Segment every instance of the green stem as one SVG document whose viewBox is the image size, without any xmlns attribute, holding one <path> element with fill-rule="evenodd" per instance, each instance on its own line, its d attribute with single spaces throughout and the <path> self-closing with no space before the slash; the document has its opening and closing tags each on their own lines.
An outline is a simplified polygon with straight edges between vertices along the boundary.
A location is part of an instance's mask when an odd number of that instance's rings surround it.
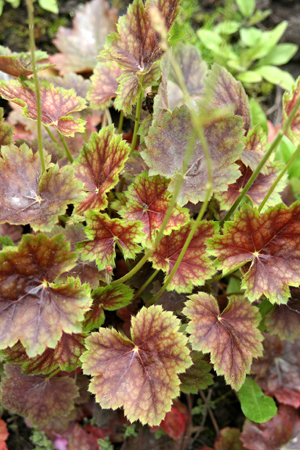
<svg viewBox="0 0 300 450">
<path fill-rule="evenodd" d="M 62 146 L 59 142 L 55 137 L 48 126 L 44 125 L 44 127 L 46 130 L 48 134 L 54 143 L 55 143 L 60 147 L 62 148 Z"/>
<path fill-rule="evenodd" d="M 32 4 L 32 0 L 27 0 L 27 4 L 29 24 L 30 49 L 31 51 L 32 67 L 35 86 L 35 90 L 37 103 L 37 123 L 38 143 L 39 153 L 41 164 L 41 172 L 44 173 L 46 169 L 43 150 L 42 137 L 42 132 L 41 109 L 41 100 L 40 95 L 39 82 L 36 69 L 35 60 L 35 51 L 34 28 L 34 19 L 33 15 L 34 9 Z"/>
<path fill-rule="evenodd" d="M 55 370 L 46 377 L 48 379 L 52 378 L 53 377 L 58 374 L 61 370 L 62 369 L 58 368 Z"/>
<path fill-rule="evenodd" d="M 221 228 L 223 226 L 225 221 L 229 220 L 231 216 L 236 209 L 259 174 L 262 168 L 272 153 L 276 149 L 285 133 L 288 129 L 300 106 L 300 98 L 299 98 L 288 119 L 281 130 L 277 134 L 269 149 L 259 164 L 246 184 L 244 188 L 241 193 L 228 212 L 225 216 L 220 223 Z"/>
<path fill-rule="evenodd" d="M 84 140 L 86 144 L 88 143 L 88 139 L 86 129 L 84 132 Z"/>
<path fill-rule="evenodd" d="M 250 261 L 244 261 L 233 269 L 230 269 L 228 272 L 224 273 L 224 272 L 218 275 L 217 275 L 210 280 L 209 279 L 209 284 L 213 283 L 214 282 L 218 281 L 223 278 L 235 272 L 245 265 L 245 264 Z"/>
<path fill-rule="evenodd" d="M 140 116 L 142 101 L 144 94 L 143 86 L 144 78 L 145 75 L 142 75 L 140 83 L 141 87 L 141 91 L 137 104 L 136 109 L 136 113 L 134 129 L 131 146 L 131 150 L 132 152 L 135 148 L 137 140 L 137 133 L 139 128 Z"/>
<path fill-rule="evenodd" d="M 59 135 L 65 150 L 67 157 L 72 164 L 73 162 L 74 161 L 69 149 L 63 135 L 62 134 L 58 129 L 57 131 Z"/>
<path fill-rule="evenodd" d="M 119 119 L 118 130 L 118 134 L 121 134 L 122 132 L 123 123 L 124 119 L 124 114 L 122 110 L 120 113 Z"/>
<path fill-rule="evenodd" d="M 281 179 L 288 170 L 300 153 L 300 145 L 299 145 L 285 166 L 279 174 L 266 195 L 263 200 L 258 209 L 259 213 L 262 210 L 269 198 L 271 196 Z"/>
<path fill-rule="evenodd" d="M 133 300 L 137 299 L 146 288 L 156 276 L 158 274 L 159 270 L 155 270 L 151 276 L 148 279 L 137 292 L 134 296 L 133 299 Z"/>
<path fill-rule="evenodd" d="M 106 107 L 105 112 L 107 118 L 107 122 L 109 126 L 110 125 L 112 124 L 112 120 L 110 112 L 108 108 L 107 109 Z"/>
</svg>

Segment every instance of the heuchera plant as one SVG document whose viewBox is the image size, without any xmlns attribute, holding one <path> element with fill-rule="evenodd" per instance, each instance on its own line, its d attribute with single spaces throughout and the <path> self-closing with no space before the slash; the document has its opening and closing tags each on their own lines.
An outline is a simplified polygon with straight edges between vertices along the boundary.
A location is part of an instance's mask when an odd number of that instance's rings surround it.
<svg viewBox="0 0 300 450">
<path fill-rule="evenodd" d="M 293 437 L 299 421 L 295 409 L 300 406 L 299 374 L 300 276 L 300 202 L 285 205 L 281 199 L 288 169 L 300 152 L 300 79 L 290 93 L 284 94 L 282 126 L 271 145 L 260 125 L 253 126 L 247 97 L 242 86 L 228 71 L 215 63 L 209 70 L 197 49 L 189 45 L 179 45 L 174 51 L 169 47 L 168 36 L 180 7 L 180 0 L 135 0 L 114 28 L 116 14 L 103 0 L 94 0 L 80 13 L 94 19 L 94 11 L 101 11 L 109 36 L 96 39 L 100 61 L 94 68 L 94 59 L 75 51 L 83 32 L 77 15 L 72 32 L 61 31 L 57 41 L 70 38 L 76 58 L 74 63 L 66 40 L 61 54 L 53 57 L 64 77 L 37 77 L 37 72 L 49 66 L 42 52 L 34 52 L 32 3 L 28 1 L 31 42 L 31 54 L 14 54 L 2 48 L 0 68 L 12 78 L 0 83 L 0 95 L 22 109 L 23 135 L 1 116 L 0 125 L 0 220 L 2 233 L 0 259 L 0 347 L 5 364 L 1 388 L 1 401 L 4 407 L 27 418 L 41 429 L 51 422 L 53 431 L 62 420 L 67 427 L 73 419 L 79 388 L 76 376 L 82 373 L 90 377 L 88 388 L 102 408 L 123 408 L 128 421 L 163 427 L 173 438 L 181 437 L 168 424 L 168 414 L 179 410 L 175 399 L 182 393 L 189 395 L 212 384 L 214 372 L 222 377 L 238 394 L 247 421 L 242 434 L 236 429 L 222 429 L 214 448 L 274 449 L 286 443 Z M 274 161 L 273 154 L 285 133 L 297 148 L 286 165 Z M 82 442 L 84 430 L 76 423 L 69 442 Z M 122 134 L 124 115 L 135 122 L 132 134 Z M 117 130 L 111 122 L 108 106 L 121 113 Z M 95 69 L 89 81 L 74 73 Z M 99 109 L 103 113 L 100 132 L 94 127 L 100 119 Z M 276 427 L 281 429 L 271 443 L 269 437 Z M 37 125 L 37 140 L 33 140 L 32 123 Z"/>
</svg>

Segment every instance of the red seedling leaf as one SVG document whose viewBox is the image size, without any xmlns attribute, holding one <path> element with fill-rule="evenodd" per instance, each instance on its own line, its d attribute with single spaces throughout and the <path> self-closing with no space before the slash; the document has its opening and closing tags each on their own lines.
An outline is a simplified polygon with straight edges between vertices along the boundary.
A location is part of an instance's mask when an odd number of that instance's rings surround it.
<svg viewBox="0 0 300 450">
<path fill-rule="evenodd" d="M 184 292 L 190 293 L 195 286 L 200 286 L 215 273 L 214 269 L 209 258 L 206 254 L 206 240 L 211 237 L 217 230 L 217 222 L 201 221 L 198 226 L 179 266 L 166 290 L 175 290 L 179 293 Z M 167 277 L 172 270 L 187 239 L 192 227 L 191 222 L 178 230 L 175 230 L 168 236 L 163 237 L 155 251 L 149 259 L 153 262 L 153 266 L 157 269 L 163 270 Z"/>
<path fill-rule="evenodd" d="M 33 72 L 32 67 L 31 52 L 15 53 L 17 52 L 12 53 L 10 49 L 6 47 L 0 46 L 0 70 L 5 73 L 17 77 L 21 75 L 26 76 L 30 76 Z M 35 51 L 35 63 L 36 71 L 41 71 L 52 66 L 48 63 L 42 63 L 38 61 L 49 59 L 47 53 L 39 50 Z"/>
<path fill-rule="evenodd" d="M 13 143 L 14 128 L 8 124 L 4 122 L 4 115 L 3 117 L 4 112 L 3 108 L 0 108 L 0 147 L 5 145 L 9 145 Z"/>
<path fill-rule="evenodd" d="M 66 136 L 74 136 L 75 132 L 79 132 L 83 133 L 85 129 L 85 122 L 81 119 L 75 119 L 69 114 L 83 110 L 86 106 L 85 100 L 75 95 L 75 90 L 66 90 L 59 87 L 55 88 L 52 84 L 43 79 L 40 83 L 40 91 L 42 110 L 41 119 L 43 124 L 47 126 L 52 126 Z M 23 109 L 23 115 L 30 119 L 37 120 L 37 102 L 34 87 L 31 80 L 20 81 L 14 80 L 6 82 L 0 80 L 0 95 L 4 98 L 20 105 Z"/>
<path fill-rule="evenodd" d="M 107 35 L 115 30 L 115 24 L 117 20 L 117 8 L 110 9 L 108 3 L 103 0 L 93 0 L 85 5 L 84 8 L 77 10 L 73 21 L 73 29 L 60 27 L 56 36 L 53 42 L 61 53 L 54 55 L 50 57 L 51 62 L 57 65 L 61 74 L 65 74 L 69 72 L 83 72 L 92 71 L 97 62 L 96 57 L 103 46 Z"/>
<path fill-rule="evenodd" d="M 15 146 L 1 148 L 0 168 L 0 223 L 8 222 L 12 224 L 26 224 L 30 223 L 34 230 L 50 231 L 58 219 L 58 215 L 64 214 L 68 204 L 76 203 L 82 199 L 82 184 L 78 181 L 74 179 L 74 169 L 70 166 L 66 166 L 60 169 L 57 165 L 52 166 L 41 175 L 41 167 L 39 155 L 34 153 L 24 144 L 19 148 Z M 49 159 L 46 154 L 46 164 Z"/>
<path fill-rule="evenodd" d="M 130 146 L 123 140 L 121 135 L 116 135 L 114 131 L 114 124 L 102 129 L 99 133 L 92 133 L 89 143 L 85 145 L 81 153 L 74 163 L 76 178 L 83 182 L 85 191 L 87 192 L 86 197 L 76 208 L 76 212 L 81 214 L 91 209 L 98 210 L 106 209 L 107 204 L 106 193 L 112 189 L 117 184 L 119 174 L 124 167 L 124 164 L 127 159 L 130 152 Z"/>
<path fill-rule="evenodd" d="M 150 175 L 159 174 L 172 179 L 169 189 L 173 193 L 180 172 L 181 174 L 186 149 L 193 134 L 193 127 L 189 110 L 185 105 L 171 113 L 165 113 L 162 123 L 158 126 L 151 127 L 148 136 L 145 140 L 148 149 L 142 152 L 142 156 L 151 169 Z M 234 163 L 239 157 L 244 147 L 242 139 L 244 133 L 242 119 L 229 113 L 220 118 L 213 120 L 211 124 L 204 126 L 204 133 L 211 159 L 213 175 L 213 192 L 221 192 L 226 190 L 228 185 L 234 182 L 240 175 L 237 167 Z M 195 204 L 199 201 L 204 201 L 207 189 L 207 168 L 203 148 L 199 138 L 194 145 L 194 150 L 187 170 L 184 176 L 184 182 L 178 200 L 179 205 L 183 205 L 190 201 Z"/>
<path fill-rule="evenodd" d="M 180 375 L 180 382 L 181 380 L 180 390 L 186 394 L 197 394 L 200 389 L 206 389 L 209 385 L 213 384 L 213 376 L 209 373 L 212 368 L 210 364 L 203 360 L 203 354 L 200 352 L 192 351 L 190 356 L 191 356 L 193 362 L 192 366 L 188 368 L 186 372 Z"/>
<path fill-rule="evenodd" d="M 188 414 L 181 411 L 175 406 L 171 406 L 171 411 L 168 411 L 164 419 L 160 424 L 160 428 L 165 431 L 165 433 L 173 439 L 177 440 L 184 434 L 189 417 Z"/>
<path fill-rule="evenodd" d="M 6 377 L 2 380 L 1 387 L 1 402 L 4 407 L 13 412 L 29 418 L 35 424 L 44 424 L 49 421 L 55 416 L 67 416 L 74 405 L 73 401 L 78 395 L 78 389 L 73 378 L 67 377 L 58 378 L 58 377 L 47 378 L 42 375 L 32 376 L 26 376 L 21 373 L 20 365 L 6 364 L 5 369 Z"/>
<path fill-rule="evenodd" d="M 237 81 L 225 68 L 215 63 L 214 63 L 205 80 L 205 87 L 201 102 L 198 103 L 202 112 L 214 109 L 228 108 L 233 111 L 234 114 L 242 117 L 245 130 L 248 131 L 251 123 L 250 110 L 248 98 L 242 85 L 241 82 Z"/>
<path fill-rule="evenodd" d="M 105 107 L 109 106 L 111 99 L 116 96 L 116 92 L 118 88 L 118 83 L 117 79 L 123 74 L 123 70 L 115 63 L 107 62 L 98 63 L 91 78 L 92 85 L 87 95 L 87 98 L 90 102 L 90 107 L 96 109 L 105 109 Z"/>
<path fill-rule="evenodd" d="M 99 328 L 103 324 L 105 319 L 104 310 L 109 310 L 111 311 L 119 309 L 126 306 L 130 303 L 133 298 L 133 290 L 124 284 L 119 286 L 113 287 L 108 286 L 99 288 L 93 292 L 92 299 L 93 297 L 93 303 L 91 309 L 86 313 L 85 318 L 83 323 L 83 327 L 85 331 L 89 331 L 95 328 Z"/>
<path fill-rule="evenodd" d="M 254 208 L 248 205 L 244 205 L 234 218 L 234 222 L 226 222 L 224 229 L 224 236 L 217 236 L 209 242 L 213 249 L 208 251 L 217 258 L 216 265 L 225 272 L 233 270 L 240 264 L 247 261 L 252 262 L 242 268 L 244 275 L 241 288 L 246 289 L 245 295 L 252 301 L 257 300 L 263 294 L 273 303 L 287 303 L 289 296 L 288 286 L 298 286 L 300 282 L 300 203 L 296 202 L 289 208 L 282 204 L 270 208 L 262 215 Z"/>
<path fill-rule="evenodd" d="M 264 391 L 266 395 L 274 396 L 279 402 L 299 408 L 300 404 L 300 341 L 299 336 L 293 343 L 285 342 L 282 344 L 277 336 L 268 336 L 264 341 L 264 353 L 262 357 L 254 361 L 250 371 L 258 376 L 256 380 Z"/>
<path fill-rule="evenodd" d="M 171 194 L 167 190 L 169 181 L 159 176 L 149 177 L 147 172 L 143 172 L 142 174 L 137 176 L 134 183 L 131 185 L 126 193 L 127 200 L 124 206 L 117 212 L 124 218 L 130 221 L 141 221 L 143 224 L 143 242 L 149 242 L 154 241 L 157 231 L 160 227 L 169 206 Z M 188 210 L 175 206 L 169 221 L 165 229 L 165 234 L 170 234 L 173 229 L 178 229 L 190 220 Z"/>
<path fill-rule="evenodd" d="M 219 436 L 215 442 L 214 447 L 215 450 L 246 450 L 242 443 L 240 439 L 240 433 L 239 429 L 226 427 L 220 431 L 220 435 Z"/>
<path fill-rule="evenodd" d="M 34 236 L 27 234 L 23 238 L 17 249 L 9 247 L 0 253 L 0 308 L 1 312 L 0 321 L 1 349 L 14 345 L 19 339 L 26 349 L 27 354 L 32 357 L 42 353 L 48 347 L 54 348 L 61 337 L 63 330 L 67 333 L 80 333 L 81 329 L 80 321 L 84 319 L 84 314 L 89 308 L 91 302 L 88 285 L 81 286 L 79 280 L 70 278 L 65 284 L 54 283 L 58 276 L 74 266 L 78 255 L 69 251 L 69 243 L 65 241 L 62 234 L 54 236 L 52 239 L 42 234 Z"/>
<path fill-rule="evenodd" d="M 283 112 L 282 125 L 284 125 L 300 97 L 300 76 L 296 82 L 291 91 L 286 91 L 283 96 Z M 296 146 L 300 143 L 300 111 L 298 110 L 290 125 L 289 129 L 286 134 Z"/>
<path fill-rule="evenodd" d="M 277 335 L 283 340 L 287 340 L 293 342 L 299 334 L 300 320 L 300 289 L 291 287 L 290 289 L 291 293 L 291 297 L 288 301 L 287 305 L 277 305 L 266 315 L 264 319 L 264 323 L 268 331 L 272 335 Z"/>
<path fill-rule="evenodd" d="M 197 294 L 190 296 L 190 300 L 186 304 L 186 308 L 182 311 L 191 321 L 186 330 L 191 334 L 190 339 L 193 349 L 207 353 L 211 352 L 211 360 L 218 375 L 224 375 L 227 383 L 231 385 L 234 389 L 239 390 L 245 379 L 246 374 L 250 372 L 252 358 L 262 355 L 262 343 L 263 337 L 257 328 L 260 321 L 260 316 L 257 308 L 252 306 L 248 301 L 241 297 L 231 297 L 225 309 L 221 314 L 216 299 L 210 295 L 201 292 Z"/>
<path fill-rule="evenodd" d="M 84 341 L 86 336 L 83 334 L 68 334 L 63 332 L 62 336 L 55 348 L 47 348 L 42 354 L 32 358 L 28 357 L 25 350 L 20 341 L 11 348 L 8 348 L 2 352 L 7 362 L 14 363 L 22 363 L 22 374 L 29 375 L 48 374 L 59 368 L 64 371 L 70 372 L 78 368 L 81 364 L 79 358 L 86 349 L 85 348 Z"/>
<path fill-rule="evenodd" d="M 294 408 L 284 405 L 280 405 L 276 416 L 275 416 L 268 421 L 260 424 L 254 423 L 249 420 L 246 420 L 243 432 L 241 434 L 240 439 L 248 450 L 279 450 L 287 443 L 293 435 L 293 428 L 295 429 L 299 427 L 299 419 L 298 414 Z"/>
<path fill-rule="evenodd" d="M 142 223 L 127 222 L 119 219 L 112 219 L 107 215 L 91 211 L 86 214 L 87 227 L 84 229 L 89 240 L 84 241 L 76 245 L 77 250 L 82 251 L 82 259 L 91 261 L 95 260 L 100 271 L 109 266 L 115 267 L 115 247 L 117 242 L 122 251 L 125 259 L 134 257 L 141 249 L 135 242 L 141 242 L 141 234 Z"/>
<path fill-rule="evenodd" d="M 96 400 L 102 407 L 115 409 L 123 405 L 126 416 L 132 422 L 139 419 L 143 424 L 158 425 L 171 408 L 172 399 L 178 395 L 180 382 L 177 374 L 185 371 L 191 364 L 188 347 L 186 347 L 187 339 L 183 334 L 178 331 L 180 322 L 171 312 L 163 311 L 161 307 L 154 305 L 148 308 L 142 308 L 132 322 L 131 333 L 132 341 L 112 329 L 99 329 L 99 333 L 93 333 L 87 338 L 86 343 L 88 350 L 81 358 L 84 372 L 93 376 L 89 390 L 96 395 Z"/>
</svg>

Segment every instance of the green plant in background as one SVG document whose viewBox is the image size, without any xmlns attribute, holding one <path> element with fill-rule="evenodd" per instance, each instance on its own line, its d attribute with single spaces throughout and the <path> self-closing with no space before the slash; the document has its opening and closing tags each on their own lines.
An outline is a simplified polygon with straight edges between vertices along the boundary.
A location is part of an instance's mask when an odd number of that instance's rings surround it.
<svg viewBox="0 0 300 450">
<path fill-rule="evenodd" d="M 58 9 L 57 0 L 38 0 L 40 7 L 48 11 L 58 14 L 59 10 Z M 0 16 L 2 13 L 3 9 L 5 2 L 5 1 L 10 4 L 14 8 L 18 8 L 20 5 L 20 1 L 22 0 L 0 0 Z"/>
</svg>

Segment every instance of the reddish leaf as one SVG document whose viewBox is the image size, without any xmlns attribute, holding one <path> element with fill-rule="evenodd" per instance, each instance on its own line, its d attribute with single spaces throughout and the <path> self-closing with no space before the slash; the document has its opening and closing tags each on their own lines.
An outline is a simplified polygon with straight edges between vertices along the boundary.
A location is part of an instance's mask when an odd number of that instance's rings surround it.
<svg viewBox="0 0 300 450">
<path fill-rule="evenodd" d="M 300 322 L 300 288 L 290 288 L 291 293 L 291 297 L 288 301 L 287 305 L 282 305 L 276 306 L 266 315 L 264 319 L 264 323 L 267 328 L 268 332 L 272 335 L 278 335 L 281 339 L 286 340 L 293 342 L 299 334 Z"/>
<path fill-rule="evenodd" d="M 206 353 L 210 352 L 215 371 L 220 375 L 224 375 L 227 383 L 231 385 L 234 389 L 239 390 L 245 379 L 246 373 L 250 373 L 252 358 L 262 355 L 262 346 L 261 342 L 263 338 L 257 327 L 260 321 L 260 316 L 256 307 L 251 306 L 249 302 L 241 297 L 231 297 L 225 309 L 221 314 L 216 299 L 210 295 L 201 292 L 197 294 L 190 296 L 190 300 L 186 304 L 186 308 L 182 311 L 191 321 L 186 330 L 191 334 L 190 339 L 193 349 Z"/>
<path fill-rule="evenodd" d="M 4 112 L 3 108 L 0 108 L 0 147 L 5 145 L 9 145 L 12 144 L 14 131 L 13 127 L 6 123 L 4 123 L 4 119 L 3 114 Z"/>
<path fill-rule="evenodd" d="M 103 323 L 105 319 L 104 312 L 105 309 L 111 311 L 119 309 L 126 306 L 130 303 L 133 298 L 133 290 L 124 284 L 119 286 L 113 287 L 108 286 L 99 288 L 93 292 L 93 303 L 91 309 L 86 313 L 83 325 L 85 331 L 89 331 L 95 328 L 99 328 Z"/>
<path fill-rule="evenodd" d="M 264 391 L 266 395 L 275 396 L 279 402 L 299 408 L 300 404 L 300 341 L 299 336 L 293 343 L 285 342 L 282 344 L 277 336 L 269 337 L 264 339 L 264 355 L 253 362 L 251 369 L 252 373 L 257 374 L 256 380 Z"/>
<path fill-rule="evenodd" d="M 171 411 L 167 412 L 167 413 L 164 419 L 160 424 L 160 428 L 165 431 L 165 433 L 173 439 L 177 440 L 185 433 L 187 423 L 189 418 L 187 412 L 182 412 L 176 406 L 171 406 Z"/>
<path fill-rule="evenodd" d="M 84 99 L 77 96 L 73 90 L 66 90 L 59 87 L 55 88 L 52 84 L 45 80 L 39 82 L 42 110 L 41 120 L 44 125 L 53 127 L 60 131 L 63 135 L 70 136 L 74 136 L 75 132 L 84 132 L 84 126 L 85 122 L 81 119 L 73 119 L 70 114 L 84 109 L 86 105 Z M 0 95 L 5 99 L 10 100 L 23 107 L 23 115 L 30 119 L 37 120 L 37 103 L 35 91 L 31 80 L 21 81 L 14 80 L 6 82 L 0 80 Z"/>
<path fill-rule="evenodd" d="M 246 420 L 245 426 L 240 438 L 248 450 L 277 450 L 281 449 L 283 445 L 287 443 L 293 435 L 293 428 L 299 427 L 299 418 L 297 412 L 291 407 L 283 405 L 280 405 L 276 416 L 264 423 L 260 424 L 254 423 L 248 420 Z"/>
<path fill-rule="evenodd" d="M 32 67 L 31 54 L 30 52 L 26 53 L 25 52 L 21 53 L 12 53 L 10 49 L 6 47 L 0 46 L 0 70 L 5 73 L 17 77 L 21 75 L 26 76 L 30 76 L 33 72 Z M 40 61 L 48 59 L 47 53 L 39 50 L 35 52 L 35 65 L 37 72 L 46 69 L 52 66 L 48 63 L 41 63 Z"/>
<path fill-rule="evenodd" d="M 68 439 L 68 450 L 100 450 L 100 446 L 97 442 L 98 438 L 91 434 L 86 432 L 85 429 L 76 423 L 72 429 Z"/>
<path fill-rule="evenodd" d="M 76 178 L 84 183 L 84 188 L 87 193 L 86 198 L 77 206 L 76 211 L 81 214 L 86 211 L 93 209 L 98 210 L 105 209 L 107 205 L 106 192 L 110 191 L 118 182 L 118 177 L 130 152 L 130 146 L 123 140 L 121 135 L 116 135 L 114 131 L 114 126 L 110 125 L 99 132 L 99 134 L 93 133 L 90 139 L 89 144 L 85 145 L 80 155 L 74 163 Z"/>
<path fill-rule="evenodd" d="M 5 442 L 9 435 L 7 428 L 6 422 L 4 421 L 0 418 L 0 450 L 8 450 Z"/>
<path fill-rule="evenodd" d="M 181 171 L 187 146 L 193 133 L 193 127 L 189 110 L 185 105 L 179 109 L 175 109 L 172 113 L 165 113 L 162 123 L 158 126 L 152 126 L 145 141 L 148 149 L 142 152 L 142 156 L 151 169 L 151 175 L 159 174 L 172 179 L 169 189 L 172 193 L 178 177 Z M 211 159 L 213 174 L 213 192 L 223 191 L 238 178 L 239 174 L 237 166 L 233 164 L 239 157 L 243 149 L 242 137 L 244 133 L 242 126 L 242 120 L 239 116 L 234 117 L 232 113 L 228 113 L 221 118 L 213 120 L 212 124 L 204 126 L 204 133 Z M 199 138 L 197 139 L 189 165 L 184 177 L 183 185 L 178 202 L 181 206 L 189 201 L 193 203 L 204 200 L 207 188 L 207 170 L 203 148 Z"/>
<path fill-rule="evenodd" d="M 219 436 L 216 441 L 214 446 L 215 450 L 245 450 L 245 448 L 240 440 L 240 433 L 239 429 L 226 427 L 221 430 Z"/>
<path fill-rule="evenodd" d="M 9 222 L 13 224 L 26 224 L 30 223 L 34 230 L 38 230 L 49 231 L 57 221 L 60 214 L 64 214 L 68 204 L 79 201 L 82 197 L 80 193 L 82 184 L 74 178 L 72 166 L 66 166 L 60 169 L 57 164 L 51 167 L 41 175 L 41 168 L 39 155 L 34 153 L 24 144 L 19 148 L 15 146 L 7 147 L 2 147 L 2 158 L 0 158 L 0 223 Z M 50 158 L 46 156 L 46 163 Z"/>
<path fill-rule="evenodd" d="M 225 68 L 215 63 L 214 63 L 205 81 L 205 88 L 203 94 L 203 99 L 200 104 L 200 109 L 205 111 L 217 108 L 220 109 L 226 107 L 233 111 L 235 115 L 241 116 L 243 120 L 245 130 L 248 131 L 251 123 L 250 110 L 247 96 L 241 82 L 237 81 Z"/>
<path fill-rule="evenodd" d="M 143 242 L 149 242 L 154 241 L 156 235 L 156 231 L 160 228 L 170 203 L 169 199 L 171 194 L 167 191 L 169 181 L 159 176 L 149 177 L 146 171 L 136 177 L 134 184 L 130 185 L 126 194 L 127 200 L 124 206 L 117 212 L 124 218 L 130 221 L 140 221 L 144 224 L 143 231 Z M 165 234 L 170 234 L 173 229 L 177 229 L 189 221 L 189 217 L 188 210 L 176 206 L 173 210 L 171 217 L 165 229 Z"/>
<path fill-rule="evenodd" d="M 210 260 L 206 254 L 206 240 L 214 235 L 217 228 L 217 222 L 201 221 L 198 226 L 179 266 L 167 288 L 169 290 L 175 290 L 179 293 L 184 292 L 192 292 L 193 287 L 203 285 L 205 280 L 210 278 L 215 272 Z M 176 262 L 190 232 L 192 224 L 191 222 L 178 230 L 175 230 L 168 236 L 163 237 L 155 251 L 149 259 L 153 261 L 153 265 L 156 269 L 160 269 L 166 272 L 166 277 L 171 272 Z"/>
<path fill-rule="evenodd" d="M 180 321 L 169 312 L 165 311 L 159 306 L 152 306 L 148 308 L 142 308 L 132 322 L 131 334 L 132 340 L 127 339 L 113 329 L 99 329 L 99 333 L 93 333 L 86 340 L 88 351 L 81 357 L 83 364 L 84 373 L 94 376 L 90 385 L 90 391 L 96 395 L 96 399 L 103 408 L 117 408 L 124 405 L 125 414 L 131 422 L 139 419 L 143 424 L 158 425 L 170 409 L 172 400 L 179 394 L 179 386 L 180 382 L 177 374 L 185 371 L 191 364 L 188 348 L 186 346 L 187 338 L 178 331 Z"/>
<path fill-rule="evenodd" d="M 191 356 L 193 362 L 192 366 L 188 368 L 186 372 L 180 375 L 180 382 L 181 380 L 180 390 L 186 394 L 197 394 L 200 389 L 206 389 L 209 385 L 213 384 L 213 376 L 209 373 L 212 368 L 207 362 L 203 360 L 203 354 L 200 352 L 192 351 L 190 356 Z"/>
<path fill-rule="evenodd" d="M 64 76 L 65 77 L 57 76 L 47 77 L 47 80 L 51 83 L 56 87 L 60 87 L 67 90 L 73 89 L 78 97 L 87 98 L 87 93 L 91 85 L 90 79 L 86 79 L 82 76 L 72 72 Z"/>
<path fill-rule="evenodd" d="M 23 230 L 22 227 L 8 224 L 9 223 L 5 223 L 5 224 L 0 225 L 0 235 L 4 236 L 8 236 L 13 242 L 15 244 L 17 244 L 21 239 Z"/>
<path fill-rule="evenodd" d="M 1 401 L 4 407 L 15 413 L 28 417 L 35 424 L 43 424 L 50 420 L 55 416 L 67 416 L 73 407 L 73 400 L 78 394 L 78 389 L 73 378 L 67 377 L 60 378 L 56 377 L 48 378 L 41 375 L 33 376 L 27 376 L 22 374 L 20 365 L 6 364 L 5 369 L 6 377 L 2 380 L 1 387 Z"/>
<path fill-rule="evenodd" d="M 134 257 L 141 249 L 135 242 L 141 241 L 141 223 L 127 222 L 117 219 L 110 219 L 107 215 L 91 211 L 86 214 L 87 227 L 84 229 L 89 240 L 81 242 L 76 245 L 77 250 L 82 251 L 82 259 L 91 261 L 96 260 L 99 270 L 104 269 L 108 266 L 115 267 L 115 247 L 117 242 L 122 251 L 125 259 Z"/>
<path fill-rule="evenodd" d="M 300 229 L 299 225 L 300 203 L 295 203 L 289 208 L 282 204 L 270 208 L 262 215 L 255 209 L 245 204 L 234 218 L 234 222 L 225 223 L 224 236 L 217 236 L 210 242 L 212 250 L 208 250 L 211 254 L 218 257 L 216 265 L 225 272 L 232 270 L 240 264 L 247 261 L 252 262 L 242 268 L 244 275 L 241 288 L 247 289 L 245 293 L 251 302 L 256 300 L 263 294 L 273 303 L 287 303 L 289 295 L 288 286 L 298 286 L 300 282 Z"/>
<path fill-rule="evenodd" d="M 283 96 L 283 116 L 282 121 L 284 125 L 296 104 L 299 98 L 300 92 L 300 78 L 298 78 L 295 84 L 290 92 L 286 91 Z M 299 109 L 291 123 L 289 130 L 287 131 L 287 135 L 297 147 L 300 141 L 300 116 Z"/>
<path fill-rule="evenodd" d="M 116 97 L 116 92 L 118 88 L 118 83 L 117 79 L 123 74 L 123 70 L 117 66 L 117 64 L 108 61 L 104 63 L 98 63 L 91 78 L 92 85 L 87 95 L 87 98 L 90 102 L 90 107 L 96 109 L 100 108 L 103 109 L 109 105 L 112 98 Z"/>
<path fill-rule="evenodd" d="M 245 139 L 245 148 L 240 158 L 242 162 L 243 162 L 245 166 L 249 166 L 253 172 L 257 167 L 267 150 L 267 135 L 263 130 L 260 125 L 257 125 L 249 131 Z M 265 166 L 261 169 L 261 173 L 265 173 Z"/>
<path fill-rule="evenodd" d="M 48 347 L 54 348 L 61 337 L 63 330 L 67 333 L 79 333 L 81 329 L 80 322 L 83 318 L 91 303 L 88 285 L 81 286 L 79 280 L 70 278 L 65 284 L 54 283 L 57 277 L 63 272 L 75 265 L 77 254 L 69 252 L 69 243 L 65 242 L 62 234 L 55 236 L 51 239 L 42 234 L 35 236 L 29 234 L 24 236 L 18 248 L 9 248 L 0 252 L 0 304 L 1 314 L 0 319 L 1 349 L 14 345 L 19 339 L 26 349 L 27 354 L 32 357 L 42 353 Z"/>
<path fill-rule="evenodd" d="M 115 24 L 117 20 L 117 9 L 109 9 L 108 1 L 100 0 L 93 0 L 85 5 L 84 8 L 76 10 L 73 22 L 73 29 L 60 27 L 56 36 L 53 42 L 61 53 L 54 55 L 50 57 L 51 62 L 57 65 L 62 75 L 70 72 L 83 72 L 90 71 L 97 65 L 96 57 L 103 46 L 107 35 L 111 32 L 115 30 Z"/>
</svg>

